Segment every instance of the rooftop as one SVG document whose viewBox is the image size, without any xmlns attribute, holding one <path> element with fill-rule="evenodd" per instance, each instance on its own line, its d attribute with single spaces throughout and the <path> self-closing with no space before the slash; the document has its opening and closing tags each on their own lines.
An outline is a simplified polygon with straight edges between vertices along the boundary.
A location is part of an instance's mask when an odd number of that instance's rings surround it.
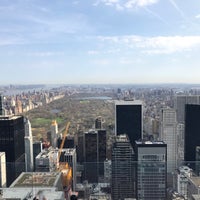
<svg viewBox="0 0 200 200">
<path fill-rule="evenodd" d="M 151 145 L 156 144 L 166 144 L 162 141 L 135 141 L 137 145 L 138 144 L 148 144 L 150 145 L 153 144 Z"/>
<path fill-rule="evenodd" d="M 12 184 L 10 187 L 12 188 L 19 187 L 54 187 L 61 175 L 61 173 L 57 172 L 52 172 L 54 173 L 48 172 L 23 172 Z"/>
<path fill-rule="evenodd" d="M 115 103 L 115 105 L 142 105 L 142 101 L 138 100 L 125 101 L 123 100 L 116 100 Z"/>
</svg>

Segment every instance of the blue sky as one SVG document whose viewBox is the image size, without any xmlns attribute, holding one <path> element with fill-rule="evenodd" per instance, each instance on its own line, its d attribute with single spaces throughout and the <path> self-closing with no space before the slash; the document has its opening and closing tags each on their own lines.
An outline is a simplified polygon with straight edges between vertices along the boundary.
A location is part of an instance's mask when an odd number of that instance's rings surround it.
<svg viewBox="0 0 200 200">
<path fill-rule="evenodd" d="M 0 0 L 0 63 L 1 75 L 0 84 L 27 84 L 48 83 L 52 84 L 59 83 L 159 83 L 200 83 L 200 0 L 136 0 Z"/>
</svg>

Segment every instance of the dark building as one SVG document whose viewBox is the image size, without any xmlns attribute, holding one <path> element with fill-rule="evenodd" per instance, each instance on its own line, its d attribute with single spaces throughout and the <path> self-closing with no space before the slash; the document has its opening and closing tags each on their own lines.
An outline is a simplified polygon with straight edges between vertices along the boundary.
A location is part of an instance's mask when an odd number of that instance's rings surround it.
<svg viewBox="0 0 200 200">
<path fill-rule="evenodd" d="M 198 105 L 186 104 L 185 109 L 185 138 L 184 140 L 185 144 L 184 159 L 190 166 L 194 170 L 195 168 L 196 154 L 197 149 L 200 145 L 200 105 Z"/>
<path fill-rule="evenodd" d="M 105 147 L 107 147 L 106 143 L 107 139 L 106 130 L 98 130 L 98 164 L 99 172 L 99 176 L 103 176 L 104 174 L 104 162 L 106 159 L 106 154 L 107 148 Z"/>
<path fill-rule="evenodd" d="M 95 121 L 95 129 L 102 129 L 102 117 L 100 116 L 96 118 Z"/>
<path fill-rule="evenodd" d="M 40 141 L 36 142 L 34 142 L 33 145 L 33 154 L 34 168 L 35 170 L 35 163 L 36 157 L 42 150 L 42 142 Z"/>
<path fill-rule="evenodd" d="M 84 153 L 85 155 L 84 150 L 84 134 L 83 133 L 79 133 L 77 137 L 78 137 L 78 144 L 76 148 L 77 150 L 77 162 L 82 163 L 84 162 Z"/>
<path fill-rule="evenodd" d="M 67 136 L 64 142 L 64 144 L 63 148 L 74 148 L 75 146 L 74 141 L 74 137 L 70 136 Z M 62 139 L 64 138 L 60 137 L 57 139 L 57 144 L 59 149 L 61 144 L 62 143 Z"/>
<path fill-rule="evenodd" d="M 139 200 L 164 200 L 166 199 L 167 177 L 167 146 L 168 145 L 163 142 L 149 142 L 151 141 L 144 142 L 136 141 L 135 150 L 137 164 L 136 171 L 136 199 Z"/>
<path fill-rule="evenodd" d="M 24 118 L 21 116 L 1 116 L 0 119 L 0 151 L 6 153 L 6 168 L 7 182 L 7 186 L 8 186 L 19 176 L 21 172 L 25 171 L 25 143 L 24 139 L 25 135 L 25 131 Z"/>
<path fill-rule="evenodd" d="M 116 130 L 115 130 L 117 135 L 123 134 L 127 134 L 129 138 L 131 145 L 134 146 L 136 140 L 138 140 L 142 138 L 142 121 L 143 123 L 142 117 L 143 119 L 142 112 L 142 102 L 138 101 L 118 101 L 115 106 L 115 124 Z"/>
<path fill-rule="evenodd" d="M 85 170 L 85 179 L 89 181 L 87 182 L 93 183 L 98 182 L 98 180 L 99 176 L 103 176 L 104 172 L 104 162 L 106 159 L 106 131 L 104 130 L 99 130 L 97 131 L 92 131 L 85 133 L 85 137 L 84 142 L 85 143 L 84 147 L 85 156 L 84 154 Z"/>
<path fill-rule="evenodd" d="M 111 181 L 112 179 L 111 185 L 111 189 L 112 199 L 115 200 L 130 198 L 132 199 L 134 196 L 134 164 L 133 166 L 134 154 L 133 149 L 131 145 L 127 136 L 125 135 L 118 135 L 120 136 L 116 136 L 116 138 L 113 144 L 112 151 L 112 170 Z"/>
<path fill-rule="evenodd" d="M 3 98 L 1 94 L 0 96 L 0 116 L 4 114 L 3 105 Z"/>
</svg>

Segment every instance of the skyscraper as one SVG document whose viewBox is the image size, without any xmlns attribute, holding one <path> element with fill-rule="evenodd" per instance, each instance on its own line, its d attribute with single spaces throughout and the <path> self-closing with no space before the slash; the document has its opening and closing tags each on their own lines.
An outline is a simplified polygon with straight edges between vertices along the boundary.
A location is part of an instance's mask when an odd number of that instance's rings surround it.
<svg viewBox="0 0 200 200">
<path fill-rule="evenodd" d="M 175 104 L 175 108 L 177 111 L 177 119 L 178 123 L 184 123 L 185 121 L 185 105 L 188 104 L 199 104 L 200 102 L 200 96 L 198 95 L 178 95 L 177 97 L 176 95 Z"/>
<path fill-rule="evenodd" d="M 125 134 L 127 134 L 129 138 L 131 145 L 133 146 L 136 140 L 138 140 L 142 138 L 142 128 L 143 124 L 142 107 L 142 102 L 140 101 L 117 101 L 115 105 L 115 131 L 116 135 Z"/>
<path fill-rule="evenodd" d="M 121 135 L 117 136 L 112 148 L 112 170 L 111 181 L 112 179 L 111 185 L 111 189 L 112 199 L 115 200 L 123 199 L 128 198 L 133 198 L 134 196 L 134 177 L 133 160 L 133 156 L 134 154 L 133 149 L 131 145 L 127 136 L 125 135 Z"/>
<path fill-rule="evenodd" d="M 24 139 L 25 135 L 24 118 L 21 116 L 1 116 L 0 119 L 0 151 L 6 153 L 6 164 L 7 182 L 7 186 L 9 186 L 12 182 L 21 172 L 25 171 L 25 143 Z"/>
<path fill-rule="evenodd" d="M 168 108 L 164 108 L 166 109 L 162 109 L 161 114 L 161 135 L 160 139 L 166 143 L 167 145 L 167 172 L 170 173 L 174 171 L 177 167 L 177 157 L 178 151 L 177 146 L 178 148 L 177 139 L 177 127 L 176 112 L 174 109 Z"/>
<path fill-rule="evenodd" d="M 200 120 L 199 122 L 200 116 L 200 105 L 197 105 L 187 104 L 185 110 L 185 150 L 184 157 L 185 161 L 193 168 L 194 171 L 195 167 L 194 163 L 196 160 L 196 150 L 200 145 Z"/>
<path fill-rule="evenodd" d="M 135 147 L 136 153 L 137 166 L 136 171 L 136 196 L 137 200 L 165 200 L 166 198 L 166 182 L 167 184 L 166 177 L 167 147 L 167 145 L 163 142 L 152 142 L 148 141 L 146 142 L 142 142 L 136 141 L 136 149 Z"/>
<path fill-rule="evenodd" d="M 26 168 L 27 172 L 32 172 L 33 170 L 33 142 L 32 133 L 30 121 L 26 118 L 25 119 L 25 146 L 26 162 Z"/>
<path fill-rule="evenodd" d="M 106 159 L 106 130 L 99 130 L 97 131 L 90 131 L 85 133 L 85 138 L 84 143 L 85 143 L 84 147 L 85 156 L 84 154 L 85 168 L 85 179 L 86 179 L 90 182 L 98 182 L 98 180 L 99 176 L 103 176 L 104 174 L 104 162 Z"/>
<path fill-rule="evenodd" d="M 4 115 L 3 114 L 3 98 L 1 94 L 0 95 L 0 116 Z"/>
<path fill-rule="evenodd" d="M 51 144 L 53 148 L 56 148 L 57 146 L 58 132 L 58 126 L 56 120 L 53 120 L 51 126 Z"/>
</svg>

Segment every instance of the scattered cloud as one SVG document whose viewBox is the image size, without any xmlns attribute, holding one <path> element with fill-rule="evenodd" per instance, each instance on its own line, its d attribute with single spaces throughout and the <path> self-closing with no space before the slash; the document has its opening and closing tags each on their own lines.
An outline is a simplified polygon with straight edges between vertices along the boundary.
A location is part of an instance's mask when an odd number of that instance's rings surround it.
<svg viewBox="0 0 200 200">
<path fill-rule="evenodd" d="M 200 14 L 199 14 L 195 16 L 195 18 L 200 19 Z"/>
<path fill-rule="evenodd" d="M 180 9 L 180 7 L 176 4 L 174 0 L 169 0 L 169 1 L 171 4 L 181 16 L 182 18 L 186 19 L 185 15 L 182 9 Z"/>
<path fill-rule="evenodd" d="M 103 42 L 107 45 L 111 45 L 110 46 L 114 45 L 120 47 L 125 47 L 133 50 L 134 49 L 139 49 L 141 52 L 151 54 L 171 54 L 177 52 L 190 51 L 200 46 L 200 36 L 164 36 L 150 37 L 146 37 L 134 35 L 129 35 L 131 36 L 124 36 L 104 37 L 101 36 L 97 38 Z"/>
<path fill-rule="evenodd" d="M 126 1 L 120 0 L 99 0 L 101 1 L 97 1 L 94 5 L 96 6 L 100 4 L 101 3 L 102 3 L 107 6 L 112 6 L 116 8 L 118 10 L 131 9 L 141 7 L 139 8 L 145 7 L 158 3 L 159 0 L 124 0 Z"/>
</svg>

